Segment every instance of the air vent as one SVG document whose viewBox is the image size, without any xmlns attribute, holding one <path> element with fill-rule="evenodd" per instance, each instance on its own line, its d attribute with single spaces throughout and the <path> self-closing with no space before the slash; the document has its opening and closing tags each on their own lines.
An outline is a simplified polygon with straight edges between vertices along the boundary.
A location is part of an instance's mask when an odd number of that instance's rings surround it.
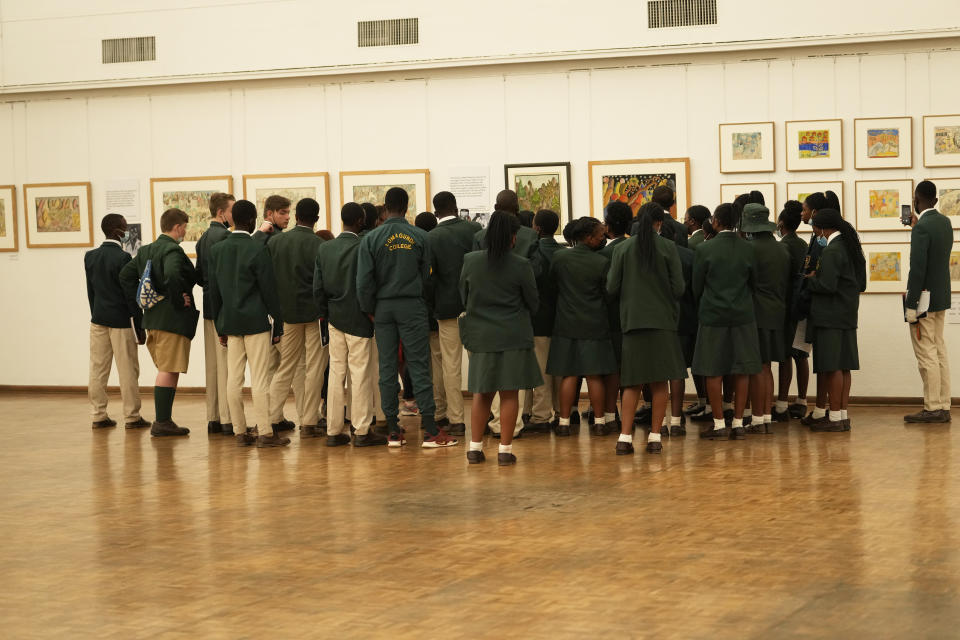
<svg viewBox="0 0 960 640">
<path fill-rule="evenodd" d="M 650 0 L 647 5 L 648 11 L 648 28 L 652 29 L 717 24 L 717 0 Z"/>
<path fill-rule="evenodd" d="M 406 18 L 404 19 L 390 19 L 358 22 L 358 47 L 366 47 L 417 44 L 419 40 L 419 33 L 418 18 Z"/>
<path fill-rule="evenodd" d="M 156 60 L 156 48 L 155 37 L 137 37 L 110 39 L 102 40 L 102 60 L 103 64 L 116 63 L 150 61 Z"/>
</svg>

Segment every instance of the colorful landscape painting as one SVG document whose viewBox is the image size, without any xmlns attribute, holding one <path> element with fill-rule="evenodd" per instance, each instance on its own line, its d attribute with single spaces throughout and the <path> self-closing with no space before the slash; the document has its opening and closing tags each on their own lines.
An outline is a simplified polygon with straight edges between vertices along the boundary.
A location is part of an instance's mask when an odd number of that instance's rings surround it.
<svg viewBox="0 0 960 640">
<path fill-rule="evenodd" d="M 960 252 L 951 252 L 949 263 L 949 268 L 951 281 L 960 281 Z"/>
<path fill-rule="evenodd" d="M 935 155 L 960 153 L 960 126 L 951 125 L 953 126 L 938 126 L 934 127 L 934 153 Z"/>
<path fill-rule="evenodd" d="M 514 180 L 514 189 L 518 195 L 520 210 L 529 210 L 535 212 L 541 209 L 548 209 L 563 217 L 561 210 L 560 174 L 517 174 Z"/>
<path fill-rule="evenodd" d="M 753 132 L 742 132 L 732 133 L 732 156 L 734 160 L 757 160 L 762 159 L 761 132 L 757 131 Z"/>
<path fill-rule="evenodd" d="M 162 191 L 162 201 L 164 211 L 171 208 L 176 208 L 186 212 L 188 219 L 185 242 L 196 242 L 208 227 L 210 218 L 209 199 L 217 191 L 213 190 L 192 190 L 188 191 Z"/>
<path fill-rule="evenodd" d="M 880 158 L 899 157 L 899 129 L 895 128 L 883 128 L 879 129 L 867 129 L 867 156 L 871 158 Z"/>
<path fill-rule="evenodd" d="M 894 251 L 892 252 L 869 252 L 869 279 L 873 282 L 899 282 L 901 279 L 901 253 Z"/>
<path fill-rule="evenodd" d="M 0 237 L 6 237 L 7 233 L 6 228 L 5 205 L 4 201 L 0 200 Z"/>
<path fill-rule="evenodd" d="M 883 189 L 875 190 L 871 189 L 869 192 L 869 214 L 871 218 L 879 218 L 898 217 L 900 204 L 899 197 L 899 190 L 893 189 Z"/>
<path fill-rule="evenodd" d="M 377 205 L 383 204 L 386 192 L 391 188 L 395 186 L 401 187 L 408 193 L 409 199 L 406 219 L 413 225 L 417 214 L 416 205 L 417 200 L 415 184 L 383 185 L 355 185 L 352 190 L 354 202 L 361 203 L 368 202 Z"/>
<path fill-rule="evenodd" d="M 316 187 L 300 187 L 296 188 L 289 188 L 255 189 L 255 200 L 259 220 L 263 221 L 265 200 L 272 195 L 279 195 L 288 198 L 291 202 L 291 216 L 293 216 L 298 202 L 305 198 L 311 198 L 316 200 Z"/>
<path fill-rule="evenodd" d="M 38 232 L 58 233 L 63 232 L 77 232 L 81 231 L 80 210 L 80 200 L 78 196 L 67 196 L 63 197 L 39 197 L 35 198 L 37 225 Z"/>
<path fill-rule="evenodd" d="M 942 214 L 950 216 L 960 216 L 960 189 L 951 189 L 943 188 L 938 190 L 939 195 L 937 208 Z"/>
<path fill-rule="evenodd" d="M 608 175 L 602 176 L 603 195 L 602 204 L 603 208 L 612 201 L 620 201 L 629 204 L 635 216 L 642 205 L 651 200 L 653 191 L 659 186 L 664 185 L 671 187 L 676 192 L 676 173 L 659 173 L 657 174 Z"/>
<path fill-rule="evenodd" d="M 824 158 L 830 156 L 829 135 L 829 130 L 802 130 L 798 132 L 799 147 L 799 158 Z"/>
</svg>

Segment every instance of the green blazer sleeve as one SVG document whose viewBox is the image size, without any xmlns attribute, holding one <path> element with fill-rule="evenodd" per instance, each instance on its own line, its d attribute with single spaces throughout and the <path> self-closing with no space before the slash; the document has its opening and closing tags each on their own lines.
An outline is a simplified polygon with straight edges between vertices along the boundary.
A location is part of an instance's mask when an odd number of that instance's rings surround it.
<svg viewBox="0 0 960 640">
<path fill-rule="evenodd" d="M 223 305 L 223 300 L 217 277 L 212 259 L 208 265 L 209 289 L 209 298 L 212 310 L 212 318 L 216 320 Z"/>
<path fill-rule="evenodd" d="M 811 292 L 822 293 L 834 293 L 838 291 L 838 283 L 841 270 L 841 266 L 838 262 L 837 253 L 824 251 L 820 259 L 820 263 L 815 275 L 811 276 L 807 281 L 808 287 Z"/>
<path fill-rule="evenodd" d="M 608 295 L 612 297 L 617 297 L 620 293 L 623 274 L 623 251 L 614 251 L 611 259 L 611 263 L 607 273 L 606 287 Z"/>
<path fill-rule="evenodd" d="M 93 285 L 91 275 L 91 269 L 89 264 L 85 264 L 86 282 L 88 301 L 90 310 L 92 316 L 94 312 L 94 301 L 95 297 Z"/>
<path fill-rule="evenodd" d="M 539 306 L 539 295 L 536 283 L 536 279 L 532 266 L 524 265 L 521 283 L 522 293 L 524 301 L 530 313 L 534 314 L 537 310 Z"/>
<path fill-rule="evenodd" d="M 917 309 L 926 275 L 930 245 L 930 237 L 925 227 L 917 223 L 911 233 L 911 250 L 910 265 L 907 285 L 906 308 Z"/>
<path fill-rule="evenodd" d="M 357 252 L 358 256 L 357 273 L 357 295 L 362 312 L 369 314 L 375 312 L 376 302 L 376 284 L 374 259 L 371 249 L 372 245 L 369 234 L 361 242 Z"/>
<path fill-rule="evenodd" d="M 273 337 L 283 336 L 283 325 L 282 310 L 272 261 L 268 251 L 265 246 L 257 256 L 257 275 L 258 286 L 268 312 L 274 321 Z"/>
<path fill-rule="evenodd" d="M 468 277 L 469 273 L 467 268 L 462 269 L 458 287 L 461 301 L 465 308 L 469 295 L 469 282 Z"/>
<path fill-rule="evenodd" d="M 325 290 L 320 257 L 318 253 L 315 264 L 313 287 L 313 292 L 315 301 L 320 311 L 321 319 L 328 318 L 329 308 L 328 297 Z"/>
<path fill-rule="evenodd" d="M 194 283 L 191 277 L 192 266 L 181 251 L 169 251 L 164 257 L 162 268 L 163 278 L 163 289 L 170 298 L 175 309 L 183 309 L 187 306 L 182 294 L 187 294 L 190 298 L 193 307 L 191 291 Z"/>
<path fill-rule="evenodd" d="M 128 310 L 131 315 L 135 327 L 138 331 L 142 329 L 143 312 L 140 308 L 135 299 L 135 296 L 123 296 Z M 133 262 L 133 258 L 128 254 L 124 253 L 121 259 L 121 271 Z"/>
<path fill-rule="evenodd" d="M 704 253 L 700 251 L 696 251 L 695 256 L 692 275 L 692 291 L 695 299 L 698 303 L 703 294 L 705 284 L 705 280 L 708 267 L 707 259 Z"/>
<path fill-rule="evenodd" d="M 125 297 L 129 300 L 136 306 L 136 291 L 139 280 L 139 273 L 136 260 L 130 260 L 121 270 L 119 275 L 121 286 L 124 292 Z"/>
<path fill-rule="evenodd" d="M 543 269 L 542 257 L 539 250 L 539 242 L 532 242 L 525 257 L 529 260 L 535 278 L 539 276 L 542 273 Z"/>
<path fill-rule="evenodd" d="M 666 263 L 669 276 L 672 295 L 678 300 L 682 298 L 686 288 L 686 284 L 684 278 L 682 264 L 675 244 L 671 243 L 668 252 L 667 262 Z"/>
</svg>

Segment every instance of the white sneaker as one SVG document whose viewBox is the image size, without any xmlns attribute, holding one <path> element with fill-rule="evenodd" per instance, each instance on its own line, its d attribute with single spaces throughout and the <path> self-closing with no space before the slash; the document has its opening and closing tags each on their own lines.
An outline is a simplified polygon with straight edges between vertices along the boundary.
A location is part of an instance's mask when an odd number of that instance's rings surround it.
<svg viewBox="0 0 960 640">
<path fill-rule="evenodd" d="M 389 435 L 387 445 L 389 447 L 400 447 L 406 444 L 405 435 L 402 429 L 399 433 Z"/>
</svg>

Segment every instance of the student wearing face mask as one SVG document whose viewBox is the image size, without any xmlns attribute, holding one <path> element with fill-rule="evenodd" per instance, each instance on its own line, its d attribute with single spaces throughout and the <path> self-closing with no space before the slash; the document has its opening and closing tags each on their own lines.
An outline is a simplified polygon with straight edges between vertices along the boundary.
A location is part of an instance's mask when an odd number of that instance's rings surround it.
<svg viewBox="0 0 960 640">
<path fill-rule="evenodd" d="M 180 209 L 168 209 L 161 215 L 160 224 L 161 235 L 152 243 L 142 246 L 134 259 L 126 264 L 120 272 L 120 281 L 128 298 L 136 301 L 138 285 L 148 261 L 151 263 L 151 277 L 154 288 L 162 298 L 143 313 L 143 326 L 147 332 L 146 345 L 158 370 L 154 388 L 155 420 L 151 427 L 151 435 L 155 437 L 188 435 L 190 430 L 177 425 L 172 418 L 172 409 L 180 373 L 187 373 L 191 341 L 195 335 L 199 316 L 192 292 L 197 280 L 195 268 L 179 245 L 185 237 L 189 217 Z"/>
<path fill-rule="evenodd" d="M 797 322 L 808 319 L 811 301 L 811 294 L 806 276 L 815 271 L 822 252 L 828 241 L 813 230 L 810 236 L 802 272 L 803 276 L 800 280 L 797 291 L 795 293 L 792 313 Z M 809 427 L 813 420 L 823 419 L 826 414 L 826 394 L 818 375 L 816 383 L 816 402 L 814 410 L 805 416 L 799 411 L 802 404 L 804 413 L 806 409 L 806 397 L 798 397 L 796 406 L 797 412 L 794 416 L 800 413 L 801 423 Z M 804 224 L 812 225 L 812 220 L 817 211 L 828 207 L 827 197 L 819 191 L 808 195 L 802 204 L 801 219 Z M 807 322 L 807 342 L 810 342 L 810 326 Z"/>
<path fill-rule="evenodd" d="M 807 352 L 793 348 L 798 322 L 793 312 L 794 299 L 802 283 L 804 263 L 808 245 L 797 233 L 802 214 L 802 204 L 794 199 L 786 202 L 778 220 L 778 232 L 781 238 L 780 242 L 786 247 L 790 255 L 790 279 L 788 283 L 786 301 L 786 316 L 784 330 L 784 357 L 778 368 L 779 374 L 778 393 L 772 419 L 779 422 L 787 421 L 792 417 L 800 418 L 806 414 L 806 400 L 809 378 L 809 358 Z M 793 406 L 788 403 L 794 365 L 797 373 L 797 401 Z"/>
<path fill-rule="evenodd" d="M 106 239 L 101 246 L 84 254 L 88 298 L 91 314 L 90 337 L 90 362 L 88 394 L 92 407 L 92 425 L 94 429 L 116 426 L 116 422 L 108 417 L 107 410 L 108 397 L 106 391 L 112 361 L 116 362 L 123 405 L 125 427 L 129 429 L 151 426 L 140 415 L 141 402 L 139 392 L 139 363 L 136 345 L 145 343 L 145 335 L 142 328 L 142 312 L 131 297 L 125 296 L 120 284 L 119 275 L 123 267 L 133 259 L 121 247 L 128 238 L 127 223 L 123 216 L 116 214 L 107 214 L 100 225 Z"/>
</svg>

